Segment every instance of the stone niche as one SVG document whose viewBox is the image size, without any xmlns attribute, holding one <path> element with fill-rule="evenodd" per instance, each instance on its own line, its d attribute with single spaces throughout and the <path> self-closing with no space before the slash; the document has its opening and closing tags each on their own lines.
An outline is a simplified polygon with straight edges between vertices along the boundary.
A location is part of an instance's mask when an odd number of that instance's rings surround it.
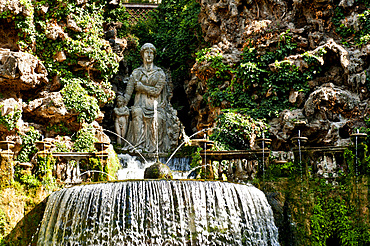
<svg viewBox="0 0 370 246">
<path fill-rule="evenodd" d="M 15 29 L 15 23 L 13 22 L 8 22 L 7 19 L 0 19 L 0 26 L 3 26 L 0 30 L 0 48 L 12 50 L 10 51 L 18 51 L 19 47 L 17 43 L 18 41 L 18 33 Z"/>
</svg>

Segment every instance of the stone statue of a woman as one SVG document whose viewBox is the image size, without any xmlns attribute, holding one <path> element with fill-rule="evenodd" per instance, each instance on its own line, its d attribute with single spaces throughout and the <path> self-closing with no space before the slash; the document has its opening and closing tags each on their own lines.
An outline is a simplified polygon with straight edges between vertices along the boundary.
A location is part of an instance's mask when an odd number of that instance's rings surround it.
<svg viewBox="0 0 370 246">
<path fill-rule="evenodd" d="M 180 123 L 176 115 L 176 112 L 169 103 L 166 76 L 162 69 L 154 65 L 153 61 L 156 53 L 156 49 L 152 43 L 146 43 L 141 48 L 140 53 L 143 60 L 143 65 L 133 71 L 129 79 L 124 97 L 124 102 L 127 103 L 135 90 L 134 104 L 131 108 L 131 119 L 126 137 L 129 142 L 138 149 L 147 152 L 155 153 L 158 140 L 159 152 L 166 152 L 170 150 L 173 140 L 177 141 L 178 136 L 174 131 L 180 132 Z M 154 101 L 157 101 L 157 128 L 154 127 Z"/>
</svg>

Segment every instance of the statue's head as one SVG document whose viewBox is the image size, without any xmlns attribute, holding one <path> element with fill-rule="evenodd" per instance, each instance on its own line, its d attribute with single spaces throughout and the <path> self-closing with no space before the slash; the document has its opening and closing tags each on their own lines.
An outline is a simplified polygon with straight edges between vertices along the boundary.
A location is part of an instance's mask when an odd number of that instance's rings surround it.
<svg viewBox="0 0 370 246">
<path fill-rule="evenodd" d="M 146 43 L 141 47 L 140 54 L 143 59 L 144 52 L 149 49 L 153 51 L 155 57 L 156 53 L 156 49 L 154 45 L 150 43 Z"/>
<path fill-rule="evenodd" d="M 117 105 L 122 106 L 120 105 L 124 104 L 124 97 L 122 95 L 118 95 L 116 99 L 117 103 Z"/>
</svg>

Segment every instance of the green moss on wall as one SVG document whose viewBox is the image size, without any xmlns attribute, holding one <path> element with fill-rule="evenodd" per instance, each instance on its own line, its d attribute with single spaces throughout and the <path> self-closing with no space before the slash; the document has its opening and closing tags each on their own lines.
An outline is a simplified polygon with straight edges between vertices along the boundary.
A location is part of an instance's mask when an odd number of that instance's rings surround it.
<svg viewBox="0 0 370 246">
<path fill-rule="evenodd" d="M 261 184 L 261 188 L 270 198 L 270 203 L 274 209 L 275 222 L 279 228 L 279 239 L 282 246 L 289 245 L 312 245 L 316 246 L 327 245 L 369 245 L 370 239 L 369 194 L 368 187 L 369 177 L 362 176 L 357 178 L 349 177 L 333 180 L 315 178 L 317 179 L 281 178 L 274 181 Z M 276 205 L 277 199 L 280 204 Z M 329 244 L 335 242 L 339 244 Z"/>
</svg>

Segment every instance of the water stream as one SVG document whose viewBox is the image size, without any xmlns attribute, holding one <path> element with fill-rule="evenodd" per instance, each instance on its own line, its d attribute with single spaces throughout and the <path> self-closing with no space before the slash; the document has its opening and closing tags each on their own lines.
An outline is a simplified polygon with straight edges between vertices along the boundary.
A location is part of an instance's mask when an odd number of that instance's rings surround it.
<svg viewBox="0 0 370 246">
<path fill-rule="evenodd" d="M 215 181 L 151 181 L 132 181 L 84 185 L 63 189 L 52 194 L 49 198 L 41 226 L 37 245 L 41 246 L 56 245 L 128 245 L 223 245 L 266 245 L 278 246 L 278 233 L 273 221 L 272 211 L 263 192 L 251 185 L 245 185 Z"/>
<path fill-rule="evenodd" d="M 117 173 L 117 180 L 138 179 L 143 179 L 144 177 L 145 168 L 149 167 L 149 166 L 155 162 L 143 162 L 135 156 L 132 156 L 128 154 L 118 154 L 118 157 L 121 163 L 122 168 L 119 169 Z M 190 157 L 173 158 L 167 162 L 168 159 L 164 157 L 160 157 L 159 160 L 162 163 L 166 163 L 171 170 L 173 174 L 173 179 L 186 179 L 191 171 L 190 165 L 191 161 Z"/>
</svg>

